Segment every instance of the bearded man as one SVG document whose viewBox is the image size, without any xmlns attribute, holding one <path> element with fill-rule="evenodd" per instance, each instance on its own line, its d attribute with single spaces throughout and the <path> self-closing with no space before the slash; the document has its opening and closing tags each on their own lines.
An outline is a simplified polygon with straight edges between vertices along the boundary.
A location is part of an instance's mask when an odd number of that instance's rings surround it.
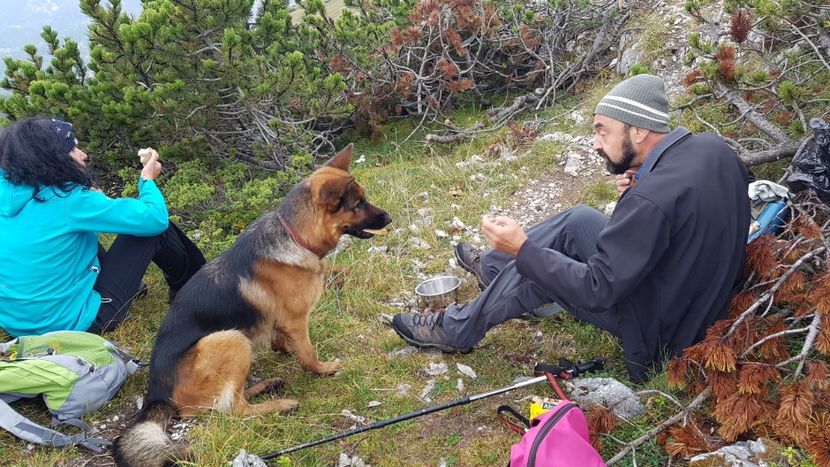
<svg viewBox="0 0 830 467">
<path fill-rule="evenodd" d="M 483 293 L 465 305 L 452 304 L 442 311 L 427 315 L 405 313 L 394 316 L 393 328 L 408 344 L 450 352 L 470 352 L 492 327 L 554 303 L 579 320 L 591 323 L 621 339 L 629 377 L 636 382 L 646 382 L 663 361 L 702 339 L 709 324 L 726 317 L 731 296 L 742 279 L 751 208 L 747 194 L 750 173 L 731 148 L 716 134 L 691 134 L 686 128 L 669 129 L 669 104 L 662 79 L 651 75 L 636 75 L 616 85 L 597 105 L 593 118 L 594 150 L 606 159 L 609 171 L 617 175 L 616 185 L 621 194 L 611 218 L 587 206 L 576 206 L 525 231 L 510 217 L 482 218 L 482 231 L 493 249 L 483 254 L 463 242 L 454 251 L 461 266 L 476 275 Z"/>
</svg>

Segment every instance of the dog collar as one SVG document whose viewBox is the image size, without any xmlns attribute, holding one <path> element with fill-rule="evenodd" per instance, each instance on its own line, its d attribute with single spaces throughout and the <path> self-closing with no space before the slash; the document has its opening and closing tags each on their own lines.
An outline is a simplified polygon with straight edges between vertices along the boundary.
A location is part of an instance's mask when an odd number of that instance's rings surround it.
<svg viewBox="0 0 830 467">
<path fill-rule="evenodd" d="M 307 250 L 313 253 L 320 258 L 325 257 L 325 253 L 303 241 L 290 225 L 284 220 L 282 216 L 278 214 L 278 218 L 283 226 L 286 230 L 291 238 L 298 244 Z"/>
</svg>

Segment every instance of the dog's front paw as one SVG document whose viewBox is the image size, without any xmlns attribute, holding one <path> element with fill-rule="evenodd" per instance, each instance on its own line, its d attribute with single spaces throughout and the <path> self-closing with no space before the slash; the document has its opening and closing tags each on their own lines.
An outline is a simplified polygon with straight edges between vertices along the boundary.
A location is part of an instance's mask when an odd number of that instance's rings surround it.
<svg viewBox="0 0 830 467">
<path fill-rule="evenodd" d="M 320 375 L 332 375 L 336 373 L 342 366 L 340 362 L 334 361 L 332 362 L 320 362 L 318 368 L 315 372 Z"/>
</svg>

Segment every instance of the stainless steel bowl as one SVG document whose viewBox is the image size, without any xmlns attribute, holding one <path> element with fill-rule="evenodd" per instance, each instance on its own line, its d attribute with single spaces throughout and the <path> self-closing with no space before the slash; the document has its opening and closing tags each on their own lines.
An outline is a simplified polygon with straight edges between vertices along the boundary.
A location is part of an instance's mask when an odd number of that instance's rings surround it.
<svg viewBox="0 0 830 467">
<path fill-rule="evenodd" d="M 457 292 L 461 282 L 457 277 L 451 276 L 442 276 L 428 279 L 422 282 L 416 287 L 415 291 L 422 308 L 431 308 L 433 309 L 445 307 L 449 304 L 457 301 Z"/>
</svg>

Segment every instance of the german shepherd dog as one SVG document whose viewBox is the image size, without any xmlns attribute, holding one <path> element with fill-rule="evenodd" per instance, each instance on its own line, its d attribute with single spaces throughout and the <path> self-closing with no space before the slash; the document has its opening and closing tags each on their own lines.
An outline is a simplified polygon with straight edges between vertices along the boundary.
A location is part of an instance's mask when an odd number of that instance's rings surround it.
<svg viewBox="0 0 830 467">
<path fill-rule="evenodd" d="M 273 350 L 293 353 L 304 369 L 320 375 L 333 375 L 341 366 L 336 362 L 322 362 L 317 359 L 308 334 L 309 315 L 322 293 L 327 266 L 323 256 L 333 250 L 343 233 L 362 239 L 373 237 L 363 229 L 381 229 L 392 221 L 387 213 L 366 201 L 364 190 L 348 172 L 354 145 L 349 145 L 292 189 L 276 209 L 261 216 L 242 233 L 231 248 L 201 268 L 177 294 L 159 330 L 151 356 L 149 390 L 142 409 L 113 445 L 114 457 L 118 465 L 136 467 L 161 466 L 175 458 L 187 457 L 190 449 L 173 443 L 165 432 L 174 415 L 191 416 L 213 409 L 242 415 L 291 411 L 299 405 L 296 400 L 282 399 L 251 405 L 246 400 L 281 383 L 280 377 L 264 380 L 246 389 L 245 385 L 256 350 L 269 345 Z"/>
</svg>

